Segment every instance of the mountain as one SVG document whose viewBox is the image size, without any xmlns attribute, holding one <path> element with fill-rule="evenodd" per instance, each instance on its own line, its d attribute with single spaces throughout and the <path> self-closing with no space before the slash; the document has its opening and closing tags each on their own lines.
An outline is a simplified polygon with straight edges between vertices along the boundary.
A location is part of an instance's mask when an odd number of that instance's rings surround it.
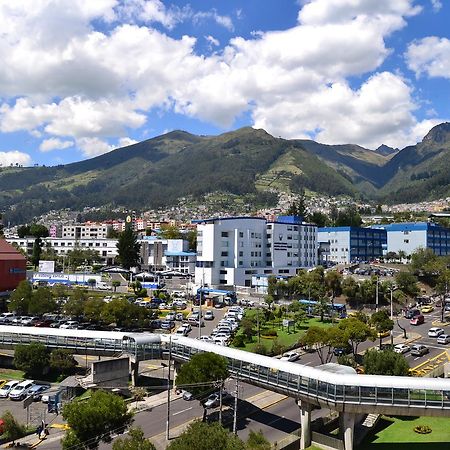
<svg viewBox="0 0 450 450">
<path fill-rule="evenodd" d="M 384 144 L 380 145 L 375 151 L 375 153 L 377 153 L 383 156 L 390 156 L 395 154 L 398 153 L 399 149 L 395 149 Z"/>
<path fill-rule="evenodd" d="M 398 201 L 418 201 L 436 198 L 450 197 L 450 172 L 449 168 L 450 152 L 450 123 L 443 123 L 432 128 L 422 141 L 416 145 L 407 147 L 396 154 L 384 167 L 384 183 L 379 195 L 385 198 L 392 198 Z"/>
<path fill-rule="evenodd" d="M 347 195 L 393 201 L 406 199 L 411 201 L 450 195 L 450 175 L 447 165 L 450 155 L 450 123 L 435 126 L 420 143 L 391 154 L 383 155 L 391 150 L 383 145 L 376 152 L 357 145 L 327 145 L 308 140 L 288 140 L 274 137 L 264 131 L 248 127 L 216 136 L 196 136 L 184 131 L 175 131 L 80 162 L 52 167 L 0 167 L 0 211 L 5 211 L 5 219 L 15 223 L 23 223 L 44 212 L 66 208 L 78 210 L 88 206 L 102 206 L 141 209 L 164 207 L 176 204 L 181 197 L 202 200 L 205 195 L 215 192 L 235 194 L 256 207 L 275 203 L 274 191 L 286 191 L 299 192 L 304 189 L 330 195 Z"/>
</svg>

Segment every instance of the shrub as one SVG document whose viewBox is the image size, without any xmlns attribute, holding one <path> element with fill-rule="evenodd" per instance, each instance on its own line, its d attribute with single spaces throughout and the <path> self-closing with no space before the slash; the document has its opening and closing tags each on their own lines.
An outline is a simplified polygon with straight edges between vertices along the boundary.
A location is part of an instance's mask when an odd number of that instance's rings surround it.
<svg viewBox="0 0 450 450">
<path fill-rule="evenodd" d="M 413 431 L 419 434 L 428 434 L 432 432 L 432 428 L 426 425 L 418 425 L 414 427 Z"/>
<path fill-rule="evenodd" d="M 264 335 L 266 336 L 273 337 L 277 337 L 278 335 L 277 331 L 274 329 L 270 329 L 266 331 L 264 331 Z"/>
<path fill-rule="evenodd" d="M 233 340 L 232 345 L 236 347 L 245 347 L 245 336 L 241 334 L 242 335 L 237 335 Z"/>
<path fill-rule="evenodd" d="M 261 355 L 265 355 L 267 354 L 267 350 L 265 346 L 262 344 L 256 344 L 254 348 L 254 352 Z"/>
</svg>

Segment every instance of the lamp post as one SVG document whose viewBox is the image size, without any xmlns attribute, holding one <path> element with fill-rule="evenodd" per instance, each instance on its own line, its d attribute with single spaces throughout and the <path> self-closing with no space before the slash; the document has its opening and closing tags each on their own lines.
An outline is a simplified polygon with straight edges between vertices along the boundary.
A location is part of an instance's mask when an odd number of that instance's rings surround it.
<svg viewBox="0 0 450 450">
<path fill-rule="evenodd" d="M 380 311 L 379 310 L 379 278 L 377 275 L 376 282 L 376 312 Z"/>
<path fill-rule="evenodd" d="M 394 284 L 387 288 L 390 290 L 390 318 L 392 322 L 393 320 L 393 292 L 397 289 L 398 289 Z M 391 345 L 393 345 L 393 330 L 392 328 L 390 332 L 391 340 Z"/>
<path fill-rule="evenodd" d="M 169 353 L 168 366 L 167 389 L 167 407 L 166 430 L 166 440 L 169 441 L 170 439 L 170 412 L 171 390 L 171 385 L 170 381 L 171 377 L 171 371 L 172 349 L 172 335 L 170 335 L 169 338 Z"/>
</svg>

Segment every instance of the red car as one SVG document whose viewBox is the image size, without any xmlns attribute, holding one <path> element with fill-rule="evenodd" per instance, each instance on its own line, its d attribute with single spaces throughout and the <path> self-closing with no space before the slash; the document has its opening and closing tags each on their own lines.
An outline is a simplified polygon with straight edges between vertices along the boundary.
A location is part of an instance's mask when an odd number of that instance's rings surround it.
<svg viewBox="0 0 450 450">
<path fill-rule="evenodd" d="M 425 321 L 424 316 L 422 315 L 418 315 L 412 318 L 411 317 L 410 324 L 413 325 L 419 325 L 424 323 Z"/>
</svg>

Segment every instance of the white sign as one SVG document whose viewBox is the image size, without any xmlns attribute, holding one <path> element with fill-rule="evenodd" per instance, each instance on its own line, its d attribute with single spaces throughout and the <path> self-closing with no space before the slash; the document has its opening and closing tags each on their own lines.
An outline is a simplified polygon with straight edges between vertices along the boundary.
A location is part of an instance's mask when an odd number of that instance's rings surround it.
<svg viewBox="0 0 450 450">
<path fill-rule="evenodd" d="M 40 260 L 39 263 L 39 272 L 54 273 L 55 271 L 55 263 L 54 261 L 50 261 Z"/>
</svg>

